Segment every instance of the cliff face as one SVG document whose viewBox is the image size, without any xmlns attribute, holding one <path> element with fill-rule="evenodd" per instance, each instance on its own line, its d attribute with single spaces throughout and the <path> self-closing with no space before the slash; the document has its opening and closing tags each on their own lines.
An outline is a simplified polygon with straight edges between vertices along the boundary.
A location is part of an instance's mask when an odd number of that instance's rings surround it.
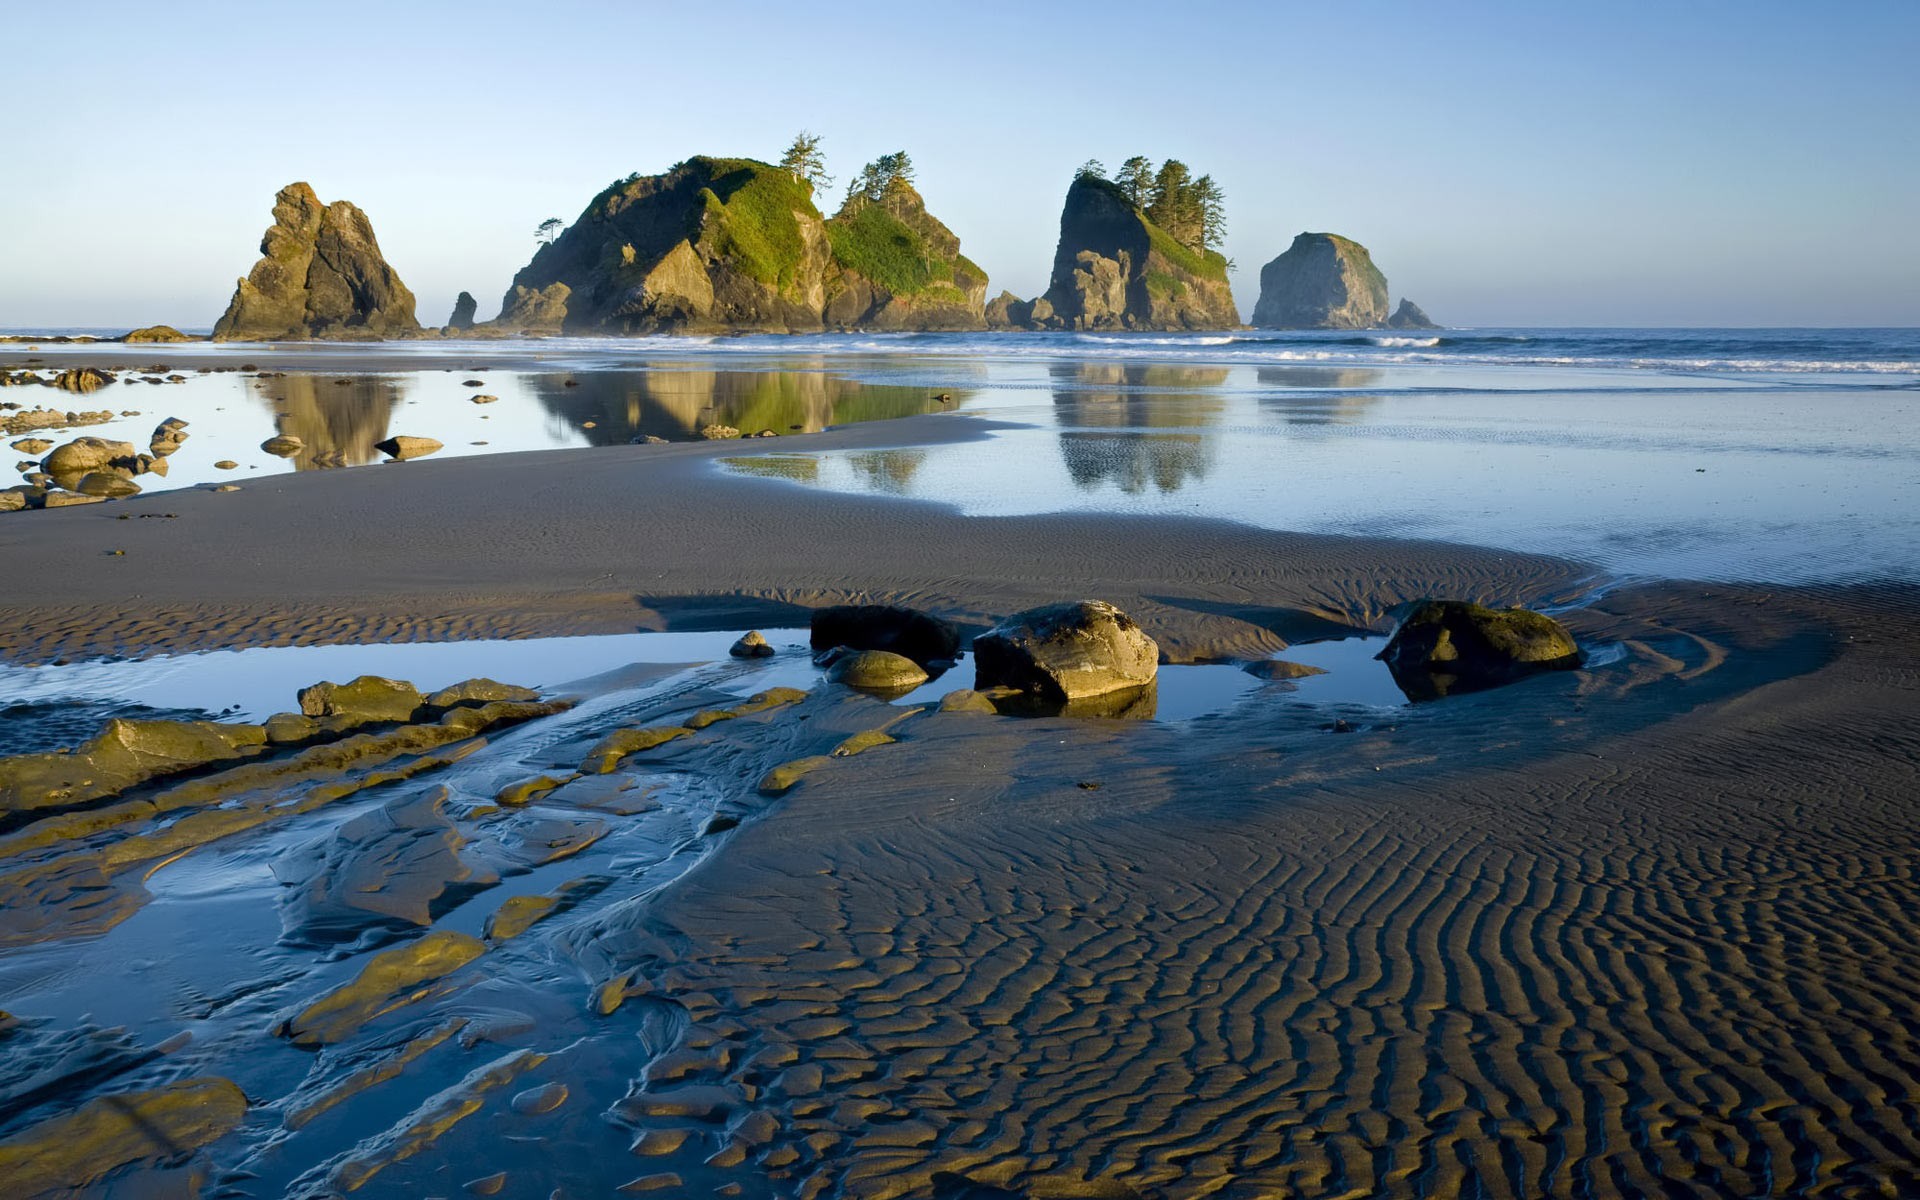
<svg viewBox="0 0 1920 1200">
<path fill-rule="evenodd" d="M 346 200 L 322 206 L 311 186 L 301 181 L 279 191 L 273 210 L 274 221 L 261 242 L 262 257 L 238 285 L 227 309 L 214 328 L 214 340 L 240 340 L 398 337 L 419 333 L 414 297 L 383 257 L 366 214 Z"/>
<path fill-rule="evenodd" d="M 1388 321 L 1388 284 L 1364 247 L 1344 237 L 1323 233 L 1300 233 L 1287 251 L 1266 264 L 1261 273 L 1261 293 L 1251 322 L 1259 327 L 1356 329 L 1380 327 Z"/>
<path fill-rule="evenodd" d="M 1046 327 L 1081 330 L 1174 330 L 1234 328 L 1241 324 L 1227 278 L 1225 257 L 1214 251 L 1196 252 L 1182 245 L 1156 225 L 1111 182 L 1083 176 L 1071 185 L 1061 217 L 1061 232 L 1048 291 L 1034 306 L 1032 322 Z"/>
<path fill-rule="evenodd" d="M 632 176 L 604 190 L 557 240 L 541 249 L 513 281 L 494 327 L 508 330 L 624 333 L 757 331 L 804 332 L 835 326 L 886 328 L 979 328 L 986 276 L 958 254 L 958 239 L 926 212 L 916 193 L 895 211 L 875 205 L 825 221 L 814 204 L 809 189 L 784 170 L 751 160 L 701 157 L 654 177 Z"/>
</svg>

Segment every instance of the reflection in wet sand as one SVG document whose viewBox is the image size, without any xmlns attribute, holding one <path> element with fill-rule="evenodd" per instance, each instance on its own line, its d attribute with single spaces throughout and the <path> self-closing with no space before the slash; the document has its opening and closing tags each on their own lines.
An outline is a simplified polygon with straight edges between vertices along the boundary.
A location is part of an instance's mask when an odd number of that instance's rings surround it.
<svg viewBox="0 0 1920 1200">
<path fill-rule="evenodd" d="M 849 464 L 870 490 L 893 494 L 907 494 L 915 475 L 926 459 L 926 451 L 919 449 L 884 449 L 854 453 L 849 456 Z"/>
<path fill-rule="evenodd" d="M 584 434 L 595 445 L 621 444 L 643 436 L 689 441 L 710 425 L 730 426 L 746 434 L 816 432 L 829 426 L 951 410 L 966 400 L 968 393 L 955 392 L 943 403 L 936 392 L 922 387 L 866 384 L 826 372 L 823 361 L 802 370 L 640 370 L 528 376 L 526 382 L 548 412 Z"/>
<path fill-rule="evenodd" d="M 272 386 L 258 394 L 273 410 L 276 434 L 300 437 L 304 448 L 291 459 L 299 471 L 368 464 L 380 457 L 375 445 L 386 438 L 393 410 L 404 400 L 404 387 L 394 378 L 358 376 L 338 381 L 310 375 L 288 375 L 271 380 Z"/>
<path fill-rule="evenodd" d="M 1343 389 L 1362 389 L 1377 386 L 1385 373 L 1372 369 L 1278 366 L 1259 368 L 1256 374 L 1260 385 L 1288 389 L 1308 389 L 1308 394 L 1263 394 L 1258 398 L 1262 407 L 1277 412 L 1289 426 L 1349 424 L 1359 423 L 1382 398 L 1374 394 L 1356 394 Z M 1320 394 L 1313 394 L 1313 390 L 1325 390 Z"/>
<path fill-rule="evenodd" d="M 1216 424 L 1224 405 L 1220 396 L 1186 389 L 1218 388 L 1229 376 L 1229 368 L 1101 363 L 1062 364 L 1051 369 L 1061 454 L 1075 485 L 1088 490 L 1110 481 L 1126 493 L 1137 494 L 1152 486 L 1162 492 L 1174 492 L 1189 480 L 1204 477 L 1213 464 L 1214 450 L 1210 436 L 1190 431 L 1195 427 Z"/>
</svg>

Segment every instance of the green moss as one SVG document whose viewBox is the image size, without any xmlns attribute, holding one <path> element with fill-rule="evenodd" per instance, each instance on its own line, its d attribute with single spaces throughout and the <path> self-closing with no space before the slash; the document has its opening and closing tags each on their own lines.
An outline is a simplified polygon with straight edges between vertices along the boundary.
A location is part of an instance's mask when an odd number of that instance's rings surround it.
<svg viewBox="0 0 1920 1200">
<path fill-rule="evenodd" d="M 913 295 L 940 284 L 952 285 L 955 263 L 935 252 L 921 235 L 888 212 L 882 204 L 863 204 L 850 214 L 838 215 L 826 224 L 835 260 L 895 295 Z"/>
<path fill-rule="evenodd" d="M 808 190 L 788 172 L 752 160 L 696 159 L 711 172 L 711 184 L 700 193 L 708 214 L 707 234 L 720 252 L 729 256 L 742 271 L 758 281 L 784 289 L 797 283 L 806 250 L 795 213 L 816 213 Z"/>
<path fill-rule="evenodd" d="M 1198 278 L 1225 281 L 1227 276 L 1226 257 L 1215 251 L 1197 252 L 1182 245 L 1158 226 L 1147 220 L 1143 214 L 1141 218 L 1148 231 L 1152 251 L 1178 268 Z"/>
<path fill-rule="evenodd" d="M 1145 285 L 1150 296 L 1161 299 L 1171 299 L 1183 295 L 1187 289 L 1185 283 L 1171 273 L 1151 271 L 1145 275 Z"/>
</svg>

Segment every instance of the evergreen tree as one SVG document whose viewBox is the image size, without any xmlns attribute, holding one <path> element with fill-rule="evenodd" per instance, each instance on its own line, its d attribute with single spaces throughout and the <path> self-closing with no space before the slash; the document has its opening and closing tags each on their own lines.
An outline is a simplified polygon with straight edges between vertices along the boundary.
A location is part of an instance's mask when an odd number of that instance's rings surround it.
<svg viewBox="0 0 1920 1200">
<path fill-rule="evenodd" d="M 537 227 L 536 234 L 536 240 L 542 245 L 550 244 L 557 239 L 564 228 L 564 223 L 558 218 L 548 218 Z"/>
<path fill-rule="evenodd" d="M 1209 249 L 1218 249 L 1223 245 L 1226 229 L 1224 192 L 1210 175 L 1202 175 L 1194 184 L 1199 206 L 1201 223 L 1198 249 L 1204 252 Z"/>
<path fill-rule="evenodd" d="M 1105 180 L 1107 178 L 1105 165 L 1096 159 L 1089 159 L 1077 170 L 1075 176 L 1076 180 L 1086 178 Z"/>
<path fill-rule="evenodd" d="M 1135 156 L 1127 159 L 1121 166 L 1115 181 L 1131 204 L 1144 209 L 1149 201 L 1153 182 L 1153 170 L 1150 160 L 1142 156 Z"/>
<path fill-rule="evenodd" d="M 802 130 L 796 137 L 781 160 L 780 166 L 791 174 L 798 181 L 807 185 L 810 190 L 819 191 L 831 186 L 833 179 L 826 173 L 824 154 L 821 148 L 821 137 Z"/>
</svg>

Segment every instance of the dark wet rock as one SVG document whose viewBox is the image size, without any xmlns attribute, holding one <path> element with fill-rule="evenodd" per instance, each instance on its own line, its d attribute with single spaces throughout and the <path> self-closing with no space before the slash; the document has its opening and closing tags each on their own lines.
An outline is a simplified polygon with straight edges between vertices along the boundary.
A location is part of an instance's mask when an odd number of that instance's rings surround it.
<svg viewBox="0 0 1920 1200">
<path fill-rule="evenodd" d="M 902 655 L 882 650 L 859 650 L 837 658 L 828 670 L 828 678 L 855 688 L 886 692 L 907 690 L 928 680 L 927 672 L 913 660 Z"/>
<path fill-rule="evenodd" d="M 69 806 L 111 796 L 143 783 L 194 769 L 251 756 L 267 743 L 263 726 L 192 721 L 114 719 L 107 722 L 100 733 L 68 754 L 29 754 L 0 759 L 0 812 Z"/>
<path fill-rule="evenodd" d="M 977 687 L 1007 686 L 1046 700 L 1071 701 L 1136 692 L 1152 684 L 1157 677 L 1158 647 L 1133 620 L 1105 601 L 1087 600 L 1042 606 L 1008 618 L 973 641 Z"/>
<path fill-rule="evenodd" d="M 42 459 L 42 469 L 54 476 L 78 476 L 114 465 L 132 465 L 139 451 L 132 443 L 87 436 L 78 438 L 57 447 Z"/>
<path fill-rule="evenodd" d="M 1411 607 L 1380 655 L 1405 693 L 1416 701 L 1498 686 L 1539 671 L 1578 668 L 1582 656 L 1571 634 L 1559 623 L 1546 615 L 1520 608 L 1495 609 L 1467 602 L 1424 600 Z"/>
<path fill-rule="evenodd" d="M 463 290 L 458 295 L 447 324 L 448 328 L 458 331 L 470 330 L 474 327 L 478 301 L 468 292 Z"/>
<path fill-rule="evenodd" d="M 444 448 L 442 442 L 431 438 L 409 435 L 395 435 L 375 444 L 376 449 L 398 462 L 428 456 Z"/>
<path fill-rule="evenodd" d="M 1421 308 L 1410 300 L 1403 297 L 1398 307 L 1386 321 L 1387 327 L 1397 329 L 1416 329 L 1429 330 L 1442 328 L 1427 316 Z"/>
<path fill-rule="evenodd" d="M 122 340 L 128 343 L 168 343 L 185 342 L 192 339 L 171 326 L 161 324 L 133 330 L 126 334 Z"/>
<path fill-rule="evenodd" d="M 854 650 L 879 650 L 901 655 L 923 666 L 937 660 L 952 660 L 960 648 L 960 631 L 952 623 L 908 607 L 895 605 L 835 605 L 813 611 L 811 619 L 810 643 L 815 652 L 843 646 Z"/>
<path fill-rule="evenodd" d="M 366 674 L 346 684 L 322 682 L 299 691 L 298 696 L 302 714 L 315 717 L 346 716 L 368 721 L 409 721 L 425 699 L 410 683 Z"/>
<path fill-rule="evenodd" d="M 435 930 L 410 943 L 374 955 L 355 980 L 330 993 L 285 1023 L 280 1032 L 298 1045 L 317 1046 L 336 1043 L 349 1037 L 367 1022 L 390 1009 L 421 984 L 441 978 L 484 954 L 487 947 L 475 937 L 453 931 Z"/>
<path fill-rule="evenodd" d="M 439 787 L 421 796 L 393 802 L 351 818 L 319 842 L 275 861 L 274 872 L 286 886 L 281 894 L 283 932 L 287 939 L 313 945 L 353 942 L 371 931 L 428 927 L 442 913 L 498 879 L 492 870 L 466 862 L 460 852 L 466 840 L 444 811 L 447 792 Z"/>
<path fill-rule="evenodd" d="M 63 371 L 52 380 L 52 385 L 62 390 L 79 393 L 90 393 L 115 381 L 115 375 L 93 367 L 82 367 Z"/>
<path fill-rule="evenodd" d="M 1266 264 L 1261 270 L 1261 293 L 1252 318 L 1253 325 L 1270 328 L 1314 328 L 1357 329 L 1381 327 L 1387 320 L 1389 296 L 1386 278 L 1374 264 L 1366 247 L 1336 234 L 1304 232 L 1297 235 L 1289 249 Z"/>
<path fill-rule="evenodd" d="M 939 706 L 940 712 L 966 712 L 988 714 L 994 714 L 999 711 L 990 697 L 974 689 L 959 689 L 944 696 Z"/>
<path fill-rule="evenodd" d="M 461 682 L 442 689 L 427 697 L 425 703 L 430 706 L 443 709 L 461 705 L 482 704 L 503 701 L 529 702 L 539 700 L 540 694 L 535 690 L 514 685 L 508 685 L 488 678 L 480 677 Z"/>
<path fill-rule="evenodd" d="M 419 334 L 414 297 L 382 255 L 367 216 L 345 200 L 323 206 L 308 183 L 294 183 L 277 193 L 273 221 L 261 243 L 262 256 L 247 277 L 239 281 L 229 306 L 213 330 L 214 341 L 322 338 L 381 338 Z"/>
<path fill-rule="evenodd" d="M 261 443 L 260 449 L 264 452 L 277 457 L 292 457 L 298 455 L 305 447 L 304 439 L 296 435 L 282 434 L 268 439 Z"/>
<path fill-rule="evenodd" d="M 729 652 L 730 656 L 736 658 L 759 658 L 770 657 L 775 654 L 775 650 L 758 630 L 754 630 L 745 634 L 730 647 Z"/>
</svg>

